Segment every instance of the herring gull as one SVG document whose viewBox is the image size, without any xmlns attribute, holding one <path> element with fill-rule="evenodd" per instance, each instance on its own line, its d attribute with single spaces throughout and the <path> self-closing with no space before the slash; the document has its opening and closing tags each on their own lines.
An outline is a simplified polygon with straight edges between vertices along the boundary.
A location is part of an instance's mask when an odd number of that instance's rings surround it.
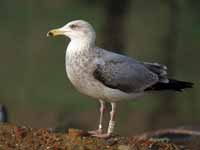
<svg viewBox="0 0 200 150">
<path fill-rule="evenodd" d="M 83 20 L 76 20 L 72 21 L 60 28 L 51 30 L 47 34 L 47 36 L 54 36 L 63 35 L 69 37 L 71 41 L 68 45 L 66 52 L 65 61 L 66 72 L 69 79 L 76 89 L 82 93 L 89 96 L 99 100 L 100 104 L 100 117 L 98 129 L 94 131 L 88 132 L 93 136 L 105 138 L 109 137 L 113 134 L 115 125 L 116 103 L 119 101 L 127 99 L 133 99 L 144 94 L 153 91 L 171 90 L 176 91 L 181 91 L 185 88 L 192 88 L 193 83 L 171 79 L 167 78 L 167 67 L 163 65 L 157 63 L 153 63 L 141 62 L 132 58 L 112 52 L 106 50 L 98 47 L 95 44 L 96 34 L 94 29 L 91 24 Z M 105 102 L 109 102 L 112 107 L 110 114 L 110 119 L 106 134 L 105 132 L 104 134 L 102 124 L 103 120 L 103 116 L 105 109 Z"/>
</svg>

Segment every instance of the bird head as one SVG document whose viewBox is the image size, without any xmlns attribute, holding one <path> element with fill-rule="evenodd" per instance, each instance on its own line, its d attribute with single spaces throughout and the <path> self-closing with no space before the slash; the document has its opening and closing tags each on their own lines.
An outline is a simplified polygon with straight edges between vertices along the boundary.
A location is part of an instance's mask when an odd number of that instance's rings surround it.
<svg viewBox="0 0 200 150">
<path fill-rule="evenodd" d="M 96 35 L 94 30 L 92 26 L 92 25 L 87 22 L 83 20 L 74 20 L 76 21 L 72 21 L 63 26 L 63 27 L 51 30 L 47 33 L 47 36 L 54 36 L 63 35 L 68 37 L 72 40 L 81 40 L 79 39 L 84 40 L 82 39 L 89 40 L 95 40 Z"/>
</svg>

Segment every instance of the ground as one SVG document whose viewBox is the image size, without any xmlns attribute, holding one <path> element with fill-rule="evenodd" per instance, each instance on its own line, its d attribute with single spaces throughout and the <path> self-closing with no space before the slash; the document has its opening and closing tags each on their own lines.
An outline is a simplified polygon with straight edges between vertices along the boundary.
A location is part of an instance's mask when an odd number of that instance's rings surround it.
<svg viewBox="0 0 200 150">
<path fill-rule="evenodd" d="M 38 129 L 21 126 L 14 125 L 14 124 L 5 123 L 0 125 L 0 150 L 199 150 L 200 144 L 200 138 L 198 132 L 194 132 L 183 130 L 176 132 L 167 130 L 160 132 L 156 132 L 146 133 L 138 136 L 128 137 L 122 137 L 118 135 L 112 137 L 108 139 L 101 139 L 89 136 L 86 132 L 78 129 L 68 129 L 68 133 L 60 133 L 53 129 L 42 128 Z"/>
</svg>

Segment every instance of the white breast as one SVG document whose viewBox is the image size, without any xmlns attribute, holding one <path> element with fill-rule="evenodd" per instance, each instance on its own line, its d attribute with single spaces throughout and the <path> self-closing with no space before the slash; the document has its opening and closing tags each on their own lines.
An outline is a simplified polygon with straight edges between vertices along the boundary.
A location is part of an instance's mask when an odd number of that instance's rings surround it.
<svg viewBox="0 0 200 150">
<path fill-rule="evenodd" d="M 89 54 L 85 51 L 81 51 L 78 49 L 77 48 L 77 44 L 76 46 L 73 44 L 69 44 L 66 53 L 65 63 L 67 75 L 72 84 L 82 93 L 95 98 L 101 98 L 103 93 L 98 91 L 103 91 L 102 89 L 102 85 L 94 79 L 93 74 L 94 71 L 96 67 L 94 62 L 92 62 L 96 60 L 95 59 L 92 55 Z"/>
</svg>

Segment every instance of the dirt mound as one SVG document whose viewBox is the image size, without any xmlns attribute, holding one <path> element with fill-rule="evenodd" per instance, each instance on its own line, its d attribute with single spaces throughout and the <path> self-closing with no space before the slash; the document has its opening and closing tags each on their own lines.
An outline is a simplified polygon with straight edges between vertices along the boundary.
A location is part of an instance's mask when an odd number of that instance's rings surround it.
<svg viewBox="0 0 200 150">
<path fill-rule="evenodd" d="M 170 141 L 169 137 L 152 137 L 155 135 L 149 136 L 143 136 L 145 135 L 140 136 L 128 137 L 114 136 L 108 139 L 102 139 L 91 137 L 85 132 L 81 130 L 75 129 L 69 129 L 67 133 L 57 133 L 50 129 L 43 128 L 41 129 L 36 129 L 23 126 L 19 126 L 11 124 L 0 124 L 0 150 L 59 150 L 191 150 L 189 149 L 195 150 L 195 145 L 198 149 L 200 146 L 200 138 L 196 137 L 192 139 L 192 136 L 190 137 L 187 136 L 187 139 L 180 136 L 175 136 L 183 140 L 176 142 Z"/>
</svg>

